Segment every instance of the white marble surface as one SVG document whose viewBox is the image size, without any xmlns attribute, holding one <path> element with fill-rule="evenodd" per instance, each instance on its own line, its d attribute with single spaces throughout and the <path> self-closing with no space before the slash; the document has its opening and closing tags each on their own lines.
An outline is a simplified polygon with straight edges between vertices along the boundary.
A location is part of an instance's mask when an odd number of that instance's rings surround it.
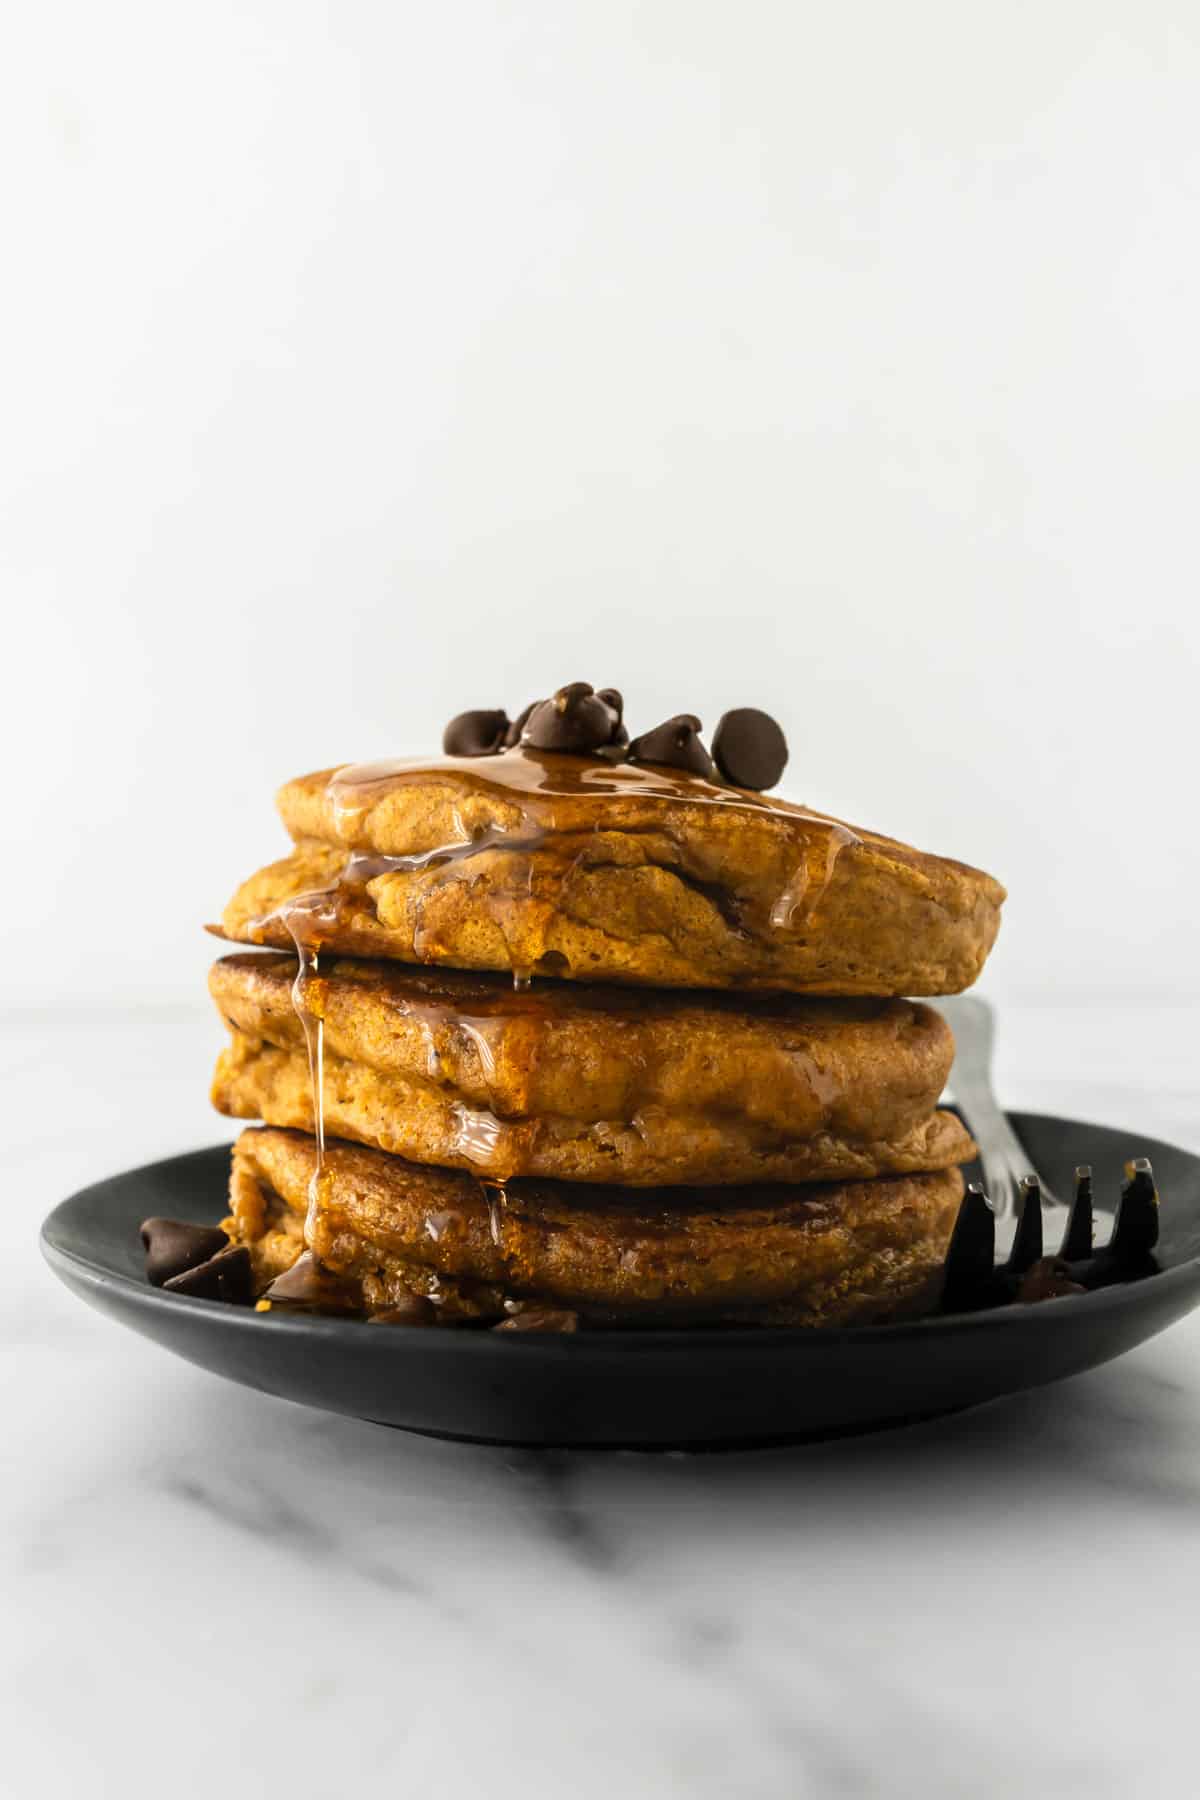
<svg viewBox="0 0 1200 1800">
<path fill-rule="evenodd" d="M 1194 1796 L 1200 1783 L 1200 1315 L 1103 1371 L 931 1426 L 810 1449 L 703 1457 L 534 1454 L 436 1443 L 304 1410 L 218 1381 L 85 1310 L 40 1265 L 34 1238 L 42 1213 L 72 1188 L 120 1166 L 229 1134 L 205 1109 L 205 1084 L 217 1029 L 201 1014 L 9 1020 L 1 1036 L 6 1104 L 4 1184 L 11 1250 L 0 1271 L 5 1420 L 0 1440 L 0 1794 L 18 1800 L 63 1796 L 254 1796 L 273 1788 L 302 1800 L 352 1794 L 631 1797 L 1084 1796 Z M 1200 1148 L 1199 1068 L 1194 1017 L 1047 1010 L 1004 1020 L 999 1087 L 1008 1102 L 1123 1123 Z"/>
</svg>

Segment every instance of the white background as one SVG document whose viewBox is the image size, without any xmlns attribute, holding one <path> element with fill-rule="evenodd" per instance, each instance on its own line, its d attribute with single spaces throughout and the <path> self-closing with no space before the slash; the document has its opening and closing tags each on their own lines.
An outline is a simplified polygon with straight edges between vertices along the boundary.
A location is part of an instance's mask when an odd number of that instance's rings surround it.
<svg viewBox="0 0 1200 1800">
<path fill-rule="evenodd" d="M 0 579 L 5 607 L 5 986 L 11 1004 L 132 1005 L 197 998 L 210 948 L 199 932 L 238 879 L 282 848 L 270 794 L 284 777 L 332 762 L 436 746 L 445 717 L 470 703 L 511 707 L 574 677 L 622 687 L 639 728 L 672 711 L 760 703 L 785 721 L 794 751 L 785 792 L 996 872 L 1013 895 L 985 988 L 1000 999 L 1157 1003 L 1196 1000 L 1196 492 L 1200 421 L 1200 14 L 1186 0 L 808 5 L 689 0 L 191 5 L 40 1 L 10 26 L 0 76 L 4 270 L 0 285 Z"/>
<path fill-rule="evenodd" d="M 435 747 L 452 711 L 528 699 L 574 677 L 624 688 L 635 723 L 759 703 L 786 722 L 794 751 L 786 792 L 1000 874 L 1013 896 L 983 987 L 1003 1003 L 998 1086 L 1009 1103 L 1107 1120 L 1197 1147 L 1196 910 L 1197 473 L 1200 445 L 1200 8 L 1191 0 L 275 0 L 43 0 L 9 8 L 0 40 L 0 717 L 10 788 L 3 821 L 3 1187 L 8 1231 L 0 1271 L 0 1721 L 3 1800 L 403 1793 L 669 1800 L 1008 1795 L 1016 1779 L 1041 1800 L 1194 1797 L 1200 1317 L 1094 1375 L 939 1424 L 811 1449 L 722 1458 L 551 1457 L 425 1441 L 286 1405 L 191 1369 L 88 1312 L 36 1266 L 35 1223 L 60 1197 L 109 1170 L 232 1133 L 205 1096 L 220 1028 L 202 993 L 212 919 L 239 878 L 284 846 L 270 794 L 290 774 L 342 760 Z"/>
</svg>

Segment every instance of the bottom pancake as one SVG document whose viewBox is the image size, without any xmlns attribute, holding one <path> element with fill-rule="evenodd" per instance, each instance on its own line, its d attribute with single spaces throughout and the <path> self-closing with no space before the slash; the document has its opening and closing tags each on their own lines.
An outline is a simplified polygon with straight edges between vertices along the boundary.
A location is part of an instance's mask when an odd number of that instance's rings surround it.
<svg viewBox="0 0 1200 1800">
<path fill-rule="evenodd" d="M 305 1238 L 318 1262 L 371 1314 L 405 1308 L 415 1294 L 432 1302 L 431 1316 L 440 1322 L 498 1322 L 517 1327 L 525 1314 L 573 1315 L 590 1325 L 635 1327 L 749 1323 L 824 1326 L 866 1323 L 926 1310 L 935 1303 L 963 1184 L 958 1169 L 853 1182 L 739 1188 L 603 1189 L 550 1180 L 519 1180 L 494 1188 L 463 1172 L 415 1165 L 381 1151 L 339 1141 L 329 1143 L 312 1208 L 308 1198 L 316 1166 L 316 1143 L 306 1133 L 269 1127 L 245 1131 L 234 1146 L 229 1234 L 249 1246 L 260 1282 L 299 1239 L 295 1225 L 308 1213 Z"/>
</svg>

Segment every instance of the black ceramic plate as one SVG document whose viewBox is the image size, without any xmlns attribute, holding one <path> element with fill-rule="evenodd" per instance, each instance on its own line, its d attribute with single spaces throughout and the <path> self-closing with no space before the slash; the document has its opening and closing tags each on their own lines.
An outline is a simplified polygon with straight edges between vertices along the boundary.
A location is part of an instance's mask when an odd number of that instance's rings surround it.
<svg viewBox="0 0 1200 1800">
<path fill-rule="evenodd" d="M 1163 1202 L 1158 1272 L 1134 1282 L 1061 1299 L 891 1326 L 829 1331 L 770 1330 L 599 1332 L 557 1337 L 370 1327 L 359 1321 L 268 1314 L 151 1289 L 143 1275 L 138 1222 L 156 1213 L 212 1224 L 223 1214 L 229 1150 L 222 1146 L 182 1155 L 101 1181 L 60 1204 L 43 1225 L 42 1246 L 54 1272 L 85 1301 L 195 1363 L 255 1388 L 303 1403 L 425 1433 L 510 1444 L 697 1447 L 779 1441 L 872 1429 L 961 1408 L 1082 1371 L 1110 1359 L 1155 1334 L 1200 1302 L 1200 1157 L 1129 1132 L 1037 1115 L 1016 1114 L 1013 1124 L 1050 1187 L 1066 1194 L 1077 1162 L 1095 1166 L 1097 1207 L 1114 1206 L 1126 1157 L 1150 1156 Z M 1048 1249 L 1057 1242 L 1048 1218 Z"/>
</svg>

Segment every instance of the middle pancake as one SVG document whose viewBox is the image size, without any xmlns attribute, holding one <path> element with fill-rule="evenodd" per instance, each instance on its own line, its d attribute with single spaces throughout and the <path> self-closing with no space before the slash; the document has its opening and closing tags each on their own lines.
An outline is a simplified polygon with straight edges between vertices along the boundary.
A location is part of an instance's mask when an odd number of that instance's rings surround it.
<svg viewBox="0 0 1200 1800">
<path fill-rule="evenodd" d="M 822 1181 L 944 1169 L 970 1159 L 975 1147 L 955 1115 L 933 1111 L 954 1057 L 951 1030 L 933 1009 L 909 1001 L 645 991 L 547 984 L 517 993 L 509 978 L 359 961 L 337 961 L 304 981 L 304 1008 L 323 1023 L 326 1131 L 420 1162 L 468 1170 L 500 1180 L 522 1175 L 636 1187 Z M 296 963 L 273 953 L 242 953 L 215 963 L 209 988 L 234 1037 L 217 1064 L 212 1099 L 225 1114 L 308 1131 L 314 1124 L 304 1027 L 291 1002 Z"/>
</svg>

